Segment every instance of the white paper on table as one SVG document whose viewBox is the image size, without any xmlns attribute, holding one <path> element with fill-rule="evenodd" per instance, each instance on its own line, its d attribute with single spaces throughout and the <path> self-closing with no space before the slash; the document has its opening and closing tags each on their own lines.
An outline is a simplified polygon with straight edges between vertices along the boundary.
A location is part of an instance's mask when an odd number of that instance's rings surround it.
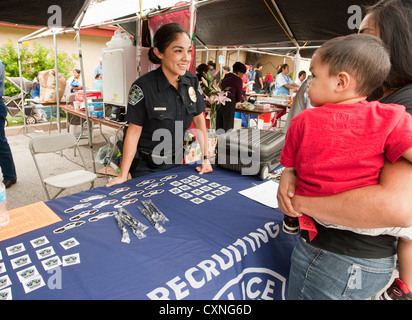
<svg viewBox="0 0 412 320">
<path fill-rule="evenodd" d="M 277 195 L 279 184 L 272 180 L 268 181 L 260 184 L 250 188 L 243 190 L 239 191 L 240 194 L 269 207 L 274 208 L 278 208 Z"/>
</svg>

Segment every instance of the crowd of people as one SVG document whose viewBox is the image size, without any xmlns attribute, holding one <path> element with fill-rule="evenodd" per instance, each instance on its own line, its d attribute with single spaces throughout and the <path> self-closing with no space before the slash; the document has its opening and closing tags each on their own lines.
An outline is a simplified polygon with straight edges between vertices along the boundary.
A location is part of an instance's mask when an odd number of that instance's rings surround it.
<svg viewBox="0 0 412 320">
<path fill-rule="evenodd" d="M 387 286 L 398 264 L 399 276 L 383 294 L 382 299 L 412 300 L 412 272 L 411 199 L 412 185 L 412 68 L 409 59 L 412 49 L 412 3 L 405 0 L 382 0 L 368 8 L 358 34 L 336 38 L 326 42 L 312 56 L 310 71 L 313 79 L 305 85 L 312 108 L 302 112 L 293 119 L 288 130 L 280 161 L 284 167 L 277 196 L 280 210 L 285 214 L 284 232 L 300 235 L 292 255 L 288 286 L 288 299 L 366 299 L 372 297 Z M 268 72 L 264 78 L 261 62 L 254 67 L 238 62 L 217 71 L 214 62 L 198 65 L 197 75 L 187 71 L 192 55 L 192 45 L 188 33 L 176 22 L 161 26 L 157 31 L 149 55 L 150 62 L 161 66 L 141 76 L 131 85 L 126 118 L 129 125 L 124 138 L 120 175 L 108 182 L 107 187 L 126 182 L 129 172 L 133 178 L 175 167 L 182 162 L 183 145 L 174 145 L 193 123 L 199 134 L 197 138 L 204 156 L 201 163 L 196 169 L 201 174 L 213 172 L 208 154 L 204 96 L 201 87 L 202 77 L 214 82 L 224 90 L 231 101 L 218 110 L 217 127 L 226 130 L 233 128 L 235 105 L 244 99 L 248 90 L 273 95 L 287 95 L 297 92 L 307 77 L 306 71 L 299 72 L 296 82 L 291 81 L 289 65 L 283 64 L 278 67 L 276 76 Z M 4 66 L 0 60 L 0 164 L 7 189 L 17 180 L 11 152 L 4 133 L 5 106 L 1 96 L 4 92 Z M 153 134 L 159 128 L 171 133 L 167 147 L 157 151 L 158 142 L 153 140 Z M 75 91 L 82 87 L 79 70 L 75 70 L 69 84 L 69 89 Z M 95 77 L 101 76 L 97 65 Z"/>
</svg>

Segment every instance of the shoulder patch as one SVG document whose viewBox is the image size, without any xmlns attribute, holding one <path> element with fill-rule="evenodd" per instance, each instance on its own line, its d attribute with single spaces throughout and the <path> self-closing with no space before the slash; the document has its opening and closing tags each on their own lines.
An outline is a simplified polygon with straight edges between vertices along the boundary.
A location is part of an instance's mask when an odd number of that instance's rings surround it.
<svg viewBox="0 0 412 320">
<path fill-rule="evenodd" d="M 132 105 L 133 106 L 137 104 L 139 102 L 144 98 L 144 95 L 142 90 L 138 85 L 134 84 L 131 88 L 129 92 L 129 99 L 128 103 Z"/>
</svg>

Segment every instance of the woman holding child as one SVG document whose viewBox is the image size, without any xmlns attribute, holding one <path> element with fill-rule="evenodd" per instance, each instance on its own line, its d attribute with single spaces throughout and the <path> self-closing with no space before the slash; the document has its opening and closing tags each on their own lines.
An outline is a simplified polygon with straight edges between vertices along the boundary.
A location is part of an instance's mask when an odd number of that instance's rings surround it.
<svg viewBox="0 0 412 320">
<path fill-rule="evenodd" d="M 383 235 L 374 237 L 356 234 L 345 230 L 319 228 L 317 246 L 300 238 L 293 254 L 288 299 L 366 299 L 376 294 L 388 284 L 395 266 L 397 237 Z M 412 166 L 409 162 L 401 161 L 391 164 L 387 160 L 379 177 L 379 184 L 354 189 L 326 197 L 306 197 L 295 195 L 296 176 L 287 171 L 282 176 L 278 195 L 279 207 L 285 214 L 296 217 L 302 213 L 313 218 L 344 226 L 362 228 L 407 227 L 412 226 L 412 199 L 410 195 L 412 191 Z M 380 91 L 371 95 L 369 99 L 379 100 L 383 103 L 392 103 L 405 105 L 408 112 L 412 111 L 412 66 L 406 62 L 412 53 L 412 3 L 404 0 L 384 0 L 367 9 L 367 14 L 360 27 L 360 32 L 377 36 L 389 47 L 391 54 L 391 70 Z M 408 297 L 407 288 L 399 287 L 404 299 Z M 389 298 L 395 299 L 394 290 L 388 289 Z M 403 264 L 410 268 L 411 264 L 407 257 Z M 401 279 L 404 270 L 399 269 Z M 409 284 L 409 278 L 403 281 Z"/>
</svg>

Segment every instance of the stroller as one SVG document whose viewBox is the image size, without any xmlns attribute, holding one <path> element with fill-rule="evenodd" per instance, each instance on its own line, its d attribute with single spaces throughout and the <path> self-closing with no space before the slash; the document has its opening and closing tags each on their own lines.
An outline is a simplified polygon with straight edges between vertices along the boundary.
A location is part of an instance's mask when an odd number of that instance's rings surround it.
<svg viewBox="0 0 412 320">
<path fill-rule="evenodd" d="M 42 105 L 34 104 L 29 104 L 24 106 L 26 121 L 27 124 L 33 124 L 43 122 L 47 120 L 46 113 L 42 108 L 41 110 Z M 8 113 L 13 117 L 23 117 L 23 103 L 21 93 L 13 97 L 3 96 L 3 99 L 7 107 Z M 31 89 L 35 87 L 36 83 L 28 80 L 22 77 L 23 88 L 20 88 L 20 77 L 6 77 L 7 80 L 20 90 L 23 94 L 23 99 L 24 101 L 29 94 Z M 6 127 L 8 124 L 6 118 Z"/>
</svg>

